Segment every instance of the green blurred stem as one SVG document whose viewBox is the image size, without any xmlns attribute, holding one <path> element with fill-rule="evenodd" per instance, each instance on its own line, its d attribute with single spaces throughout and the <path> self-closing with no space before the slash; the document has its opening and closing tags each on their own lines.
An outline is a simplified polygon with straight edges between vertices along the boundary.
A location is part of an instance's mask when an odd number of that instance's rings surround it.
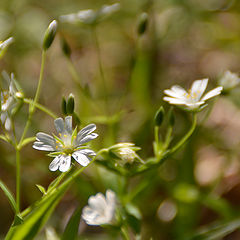
<svg viewBox="0 0 240 240">
<path fill-rule="evenodd" d="M 48 115 L 55 119 L 57 118 L 57 115 L 50 110 L 44 106 L 38 103 L 35 103 L 35 107 L 37 108 Z M 30 105 L 31 105 L 33 104 L 33 100 L 31 99 L 24 98 L 24 103 L 26 103 Z"/>
<path fill-rule="evenodd" d="M 126 240 L 130 240 L 130 237 L 127 230 L 127 227 L 123 225 L 121 228 L 121 233 L 124 239 Z"/>
<path fill-rule="evenodd" d="M 20 151 L 17 147 L 16 150 L 16 213 L 17 215 L 20 211 L 20 189 L 21 185 L 20 172 Z"/>
<path fill-rule="evenodd" d="M 22 135 L 20 141 L 18 145 L 18 148 L 21 149 L 21 146 L 27 132 L 31 122 L 32 116 L 35 110 L 36 104 L 39 98 L 41 86 L 42 84 L 44 68 L 45 64 L 46 56 L 46 51 L 43 50 L 42 53 L 42 57 L 41 68 L 39 78 L 38 84 L 35 96 L 32 104 L 30 105 L 29 110 L 29 115 Z"/>
<path fill-rule="evenodd" d="M 172 126 L 170 126 L 167 131 L 166 137 L 164 145 L 164 149 L 167 149 L 171 141 L 172 130 L 173 130 Z"/>
<path fill-rule="evenodd" d="M 60 186 L 56 186 L 55 188 L 51 188 L 51 190 L 44 196 L 43 197 L 39 202 L 46 201 L 47 201 L 47 199 L 53 195 L 56 191 L 60 191 L 66 187 L 69 187 L 71 184 L 81 172 L 82 172 L 90 165 L 94 162 L 97 156 L 101 154 L 105 151 L 107 151 L 107 149 L 101 149 L 96 155 L 94 159 L 90 162 L 88 166 L 84 167 L 82 167 L 77 170 L 63 182 Z M 38 202 L 36 205 L 28 207 L 28 208 L 24 210 L 21 214 L 21 215 L 23 218 L 29 214 L 33 208 L 35 206 L 37 206 Z M 65 172 L 67 173 L 62 173 L 60 176 L 60 180 L 62 180 L 66 175 L 69 171 Z M 59 184 L 60 181 L 57 180 L 57 184 Z"/>
<path fill-rule="evenodd" d="M 94 39 L 97 52 L 98 61 L 100 76 L 101 74 L 102 83 L 104 94 L 104 96 L 106 111 L 108 110 L 108 93 L 107 89 L 106 82 L 103 69 L 101 57 L 100 45 L 98 39 L 96 31 L 96 29 L 94 26 L 92 29 L 93 39 Z"/>
<path fill-rule="evenodd" d="M 181 140 L 171 149 L 170 150 L 169 154 L 171 154 L 177 151 L 190 137 L 193 133 L 196 127 L 197 123 L 197 114 L 195 113 L 193 113 L 193 118 L 191 128 L 189 130 Z"/>
<path fill-rule="evenodd" d="M 155 139 L 155 141 L 158 147 L 159 144 L 159 127 L 157 126 L 155 126 L 154 131 Z"/>
</svg>

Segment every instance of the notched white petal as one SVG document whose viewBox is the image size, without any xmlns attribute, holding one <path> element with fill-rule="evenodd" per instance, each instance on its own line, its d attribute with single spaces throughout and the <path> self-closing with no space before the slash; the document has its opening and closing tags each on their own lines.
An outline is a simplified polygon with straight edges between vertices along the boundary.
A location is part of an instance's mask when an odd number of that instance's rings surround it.
<svg viewBox="0 0 240 240">
<path fill-rule="evenodd" d="M 65 127 L 66 131 L 70 134 L 72 134 L 72 116 L 68 116 L 66 117 L 65 118 Z"/>
<path fill-rule="evenodd" d="M 77 151 L 73 153 L 72 156 L 79 164 L 85 167 L 86 166 L 90 163 L 91 159 L 90 157 L 84 154 L 79 151 Z"/>
<path fill-rule="evenodd" d="M 64 155 L 61 155 L 61 160 L 60 164 L 59 169 L 61 172 L 65 172 L 69 170 L 71 165 L 71 156 L 67 155 L 68 156 Z"/>
<path fill-rule="evenodd" d="M 54 120 L 55 128 L 58 133 L 62 133 L 64 129 L 64 122 L 62 118 L 58 118 Z"/>
<path fill-rule="evenodd" d="M 61 155 L 60 155 L 56 157 L 55 157 L 51 163 L 50 162 L 49 169 L 50 171 L 54 171 L 58 170 L 58 169 L 60 165 L 61 157 Z"/>
</svg>

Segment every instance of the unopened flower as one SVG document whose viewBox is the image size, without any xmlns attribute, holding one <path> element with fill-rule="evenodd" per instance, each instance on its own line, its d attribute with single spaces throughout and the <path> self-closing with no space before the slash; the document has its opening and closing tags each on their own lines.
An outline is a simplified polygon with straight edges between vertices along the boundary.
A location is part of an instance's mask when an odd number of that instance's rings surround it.
<svg viewBox="0 0 240 240">
<path fill-rule="evenodd" d="M 203 94 L 205 91 L 208 83 L 208 79 L 204 79 L 202 80 L 198 80 L 194 81 L 190 89 L 187 91 L 181 87 L 177 85 L 172 86 L 171 89 L 164 90 L 164 92 L 167 96 L 166 95 L 163 99 L 171 104 L 176 105 L 183 105 L 186 109 L 191 110 L 199 110 L 201 105 L 204 105 L 206 100 L 207 100 L 216 96 L 220 94 L 223 88 L 224 87 L 220 86 L 208 92 L 204 95 Z"/>
<path fill-rule="evenodd" d="M 15 40 L 13 39 L 15 38 L 11 37 L 9 38 L 4 41 L 0 41 L 0 56 L 1 58 L 4 54 L 9 45 Z"/>
<path fill-rule="evenodd" d="M 88 201 L 88 206 L 83 207 L 82 217 L 86 222 L 89 225 L 98 225 L 113 224 L 114 220 L 115 213 L 116 207 L 116 197 L 115 193 L 111 190 L 107 190 L 106 193 L 106 197 L 101 193 L 96 194 L 95 196 L 91 196 Z"/>
<path fill-rule="evenodd" d="M 95 10 L 90 9 L 82 10 L 76 13 L 69 14 L 60 16 L 60 21 L 64 22 L 73 23 L 75 24 L 78 23 L 89 25 L 92 25 L 103 20 L 104 19 L 108 17 L 118 10 L 119 10 L 120 6 L 119 2 L 111 5 L 103 5 L 100 9 L 95 11 Z"/>
<path fill-rule="evenodd" d="M 232 71 L 225 71 L 219 80 L 219 83 L 222 87 L 223 85 L 223 91 L 228 91 L 234 88 L 238 85 L 240 84 L 240 80 L 239 76 L 235 73 L 230 72 Z"/>
<path fill-rule="evenodd" d="M 11 74 L 11 79 L 9 76 L 6 72 L 3 72 L 3 76 L 6 82 L 7 82 L 8 88 L 7 90 L 2 90 L 1 93 L 1 108 L 0 115 L 1 121 L 4 126 L 6 130 L 10 130 L 11 126 L 10 113 L 10 111 L 15 104 L 15 100 L 16 90 L 13 79 L 15 75 Z"/>
<path fill-rule="evenodd" d="M 96 138 L 98 134 L 92 132 L 96 129 L 96 124 L 90 124 L 85 127 L 77 133 L 77 128 L 75 128 L 73 132 L 72 127 L 72 116 L 65 117 L 65 121 L 61 118 L 57 118 L 54 122 L 57 133 L 57 137 L 56 135 L 51 136 L 45 133 L 39 132 L 36 136 L 36 140 L 33 145 L 34 149 L 53 152 L 48 155 L 55 157 L 51 163 L 50 162 L 49 168 L 51 171 L 55 171 L 59 169 L 61 172 L 65 172 L 70 169 L 71 163 L 71 158 L 75 159 L 79 164 L 83 166 L 87 166 L 90 162 L 92 157 L 97 154 L 92 150 L 86 148 L 88 147 L 82 145 Z"/>
<path fill-rule="evenodd" d="M 115 156 L 121 160 L 123 161 L 118 163 L 122 163 L 123 165 L 127 163 L 133 163 L 135 159 L 139 159 L 141 161 L 140 157 L 137 155 L 136 151 L 140 150 L 140 148 L 135 146 L 133 143 L 118 143 L 109 148 L 109 149 Z"/>
</svg>

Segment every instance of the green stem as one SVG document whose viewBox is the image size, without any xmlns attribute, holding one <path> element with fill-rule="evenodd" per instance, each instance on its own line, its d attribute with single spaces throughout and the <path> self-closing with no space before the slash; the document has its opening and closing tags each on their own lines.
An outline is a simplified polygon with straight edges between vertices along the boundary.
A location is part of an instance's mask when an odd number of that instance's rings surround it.
<svg viewBox="0 0 240 240">
<path fill-rule="evenodd" d="M 44 68 L 45 64 L 46 56 L 46 51 L 43 50 L 42 53 L 42 57 L 41 68 L 39 78 L 38 84 L 35 96 L 32 104 L 30 105 L 29 110 L 29 114 L 26 125 L 25 126 L 24 130 L 19 143 L 18 146 L 21 150 L 21 145 L 24 139 L 30 125 L 33 113 L 34 113 L 36 106 L 36 104 L 39 98 L 41 86 L 42 84 Z"/>
<path fill-rule="evenodd" d="M 107 111 L 108 109 L 108 93 L 107 89 L 106 82 L 103 69 L 101 58 L 100 46 L 97 35 L 96 30 L 96 28 L 94 28 L 92 29 L 93 37 L 95 42 L 97 53 L 98 62 L 100 75 L 101 75 L 102 83 L 104 93 L 104 97 L 106 108 Z"/>
<path fill-rule="evenodd" d="M 197 114 L 195 113 L 194 112 L 193 117 L 192 124 L 190 129 L 189 130 L 181 140 L 170 150 L 169 154 L 171 154 L 175 152 L 187 141 L 194 131 L 196 127 L 197 123 Z"/>
<path fill-rule="evenodd" d="M 20 189 L 21 185 L 20 172 L 20 150 L 16 148 L 16 213 L 18 214 L 20 211 Z"/>
<path fill-rule="evenodd" d="M 37 108 L 48 115 L 55 119 L 57 118 L 57 115 L 50 110 L 44 106 L 38 103 L 35 103 L 35 107 Z M 30 105 L 31 105 L 33 104 L 33 100 L 31 99 L 24 98 L 24 103 L 26 103 Z"/>
<path fill-rule="evenodd" d="M 173 130 L 172 126 L 170 126 L 167 131 L 166 137 L 164 145 L 164 149 L 166 150 L 167 149 L 169 145 L 171 140 L 172 130 Z"/>
<path fill-rule="evenodd" d="M 159 127 L 157 126 L 155 126 L 154 131 L 155 139 L 155 141 L 158 147 L 159 144 Z"/>
<path fill-rule="evenodd" d="M 121 233 L 124 239 L 126 240 L 130 240 L 130 237 L 127 230 L 126 226 L 122 226 L 121 229 Z"/>
</svg>

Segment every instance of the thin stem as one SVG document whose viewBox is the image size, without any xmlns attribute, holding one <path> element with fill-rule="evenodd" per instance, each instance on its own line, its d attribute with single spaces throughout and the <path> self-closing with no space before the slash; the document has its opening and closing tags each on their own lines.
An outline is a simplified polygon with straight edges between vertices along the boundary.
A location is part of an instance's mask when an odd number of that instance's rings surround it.
<svg viewBox="0 0 240 240">
<path fill-rule="evenodd" d="M 121 233 L 124 239 L 126 240 L 130 240 L 130 237 L 127 230 L 126 226 L 122 226 L 121 229 Z"/>
<path fill-rule="evenodd" d="M 48 115 L 55 119 L 57 118 L 57 115 L 50 110 L 44 106 L 38 103 L 35 103 L 35 107 L 37 108 Z M 30 105 L 31 105 L 33 104 L 33 100 L 31 99 L 24 98 L 24 103 L 26 103 Z"/>
<path fill-rule="evenodd" d="M 18 214 L 20 211 L 20 189 L 21 185 L 20 172 L 20 153 L 19 149 L 16 148 L 16 213 Z"/>
<path fill-rule="evenodd" d="M 103 89 L 104 93 L 104 97 L 106 108 L 107 111 L 108 109 L 108 93 L 107 89 L 106 82 L 103 69 L 101 58 L 100 44 L 99 43 L 96 31 L 96 28 L 93 27 L 92 29 L 93 37 L 95 42 L 97 53 L 98 60 L 99 70 L 101 76 Z"/>
<path fill-rule="evenodd" d="M 155 126 L 154 131 L 155 139 L 155 141 L 158 147 L 159 144 L 159 127 L 157 126 Z"/>
<path fill-rule="evenodd" d="M 171 140 L 172 130 L 173 130 L 172 126 L 170 126 L 167 131 L 166 137 L 164 145 L 164 149 L 167 149 L 169 145 Z"/>
<path fill-rule="evenodd" d="M 175 152 L 187 141 L 194 131 L 196 127 L 197 121 L 197 114 L 195 113 L 194 112 L 193 117 L 192 124 L 190 129 L 189 130 L 181 140 L 171 149 L 169 153 L 171 154 Z"/>
<path fill-rule="evenodd" d="M 42 53 L 42 57 L 41 68 L 39 78 L 38 84 L 35 96 L 33 102 L 30 106 L 29 109 L 29 113 L 26 125 L 25 126 L 24 130 L 19 143 L 18 145 L 21 149 L 21 145 L 24 139 L 30 125 L 32 118 L 32 116 L 35 110 L 37 101 L 38 101 L 40 93 L 41 86 L 42 84 L 44 68 L 45 64 L 46 57 L 46 53 L 43 49 Z"/>
</svg>

